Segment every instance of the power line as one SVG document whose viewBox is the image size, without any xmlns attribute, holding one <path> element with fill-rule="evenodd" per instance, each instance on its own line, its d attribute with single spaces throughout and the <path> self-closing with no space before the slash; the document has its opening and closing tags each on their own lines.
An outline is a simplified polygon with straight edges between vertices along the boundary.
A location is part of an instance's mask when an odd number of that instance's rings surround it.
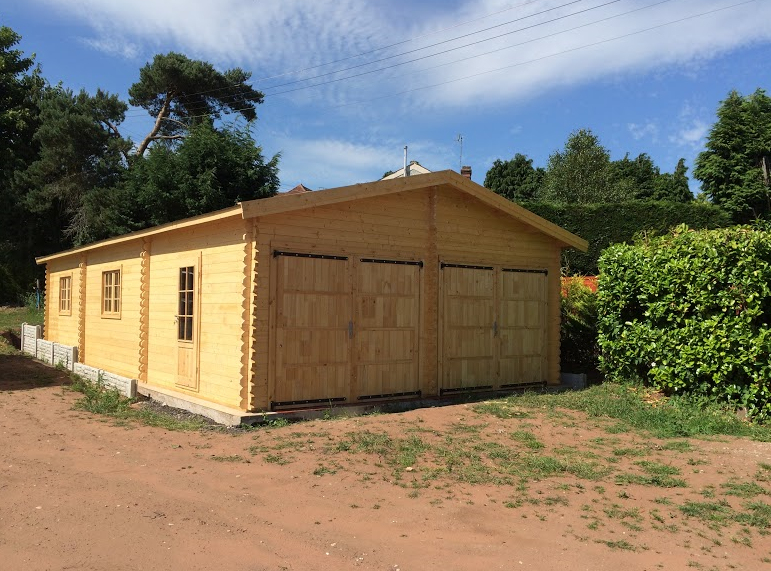
<svg viewBox="0 0 771 571">
<path fill-rule="evenodd" d="M 451 52 L 482 43 L 562 20 L 585 13 L 617 3 L 623 0 L 610 0 L 605 3 L 571 13 L 548 20 L 527 26 L 491 37 L 423 56 L 355 74 L 347 76 L 296 88 L 272 93 L 264 93 L 265 97 L 285 94 L 356 78 L 401 66 Z M 285 85 L 289 85 L 354 69 L 403 55 L 442 44 L 469 36 L 474 34 L 466 34 L 466 35 L 414 50 L 363 64 L 313 77 L 286 83 L 271 87 L 266 89 L 271 89 Z M 554 8 L 486 29 L 488 30 L 505 25 L 559 8 L 574 4 L 582 0 L 575 0 Z M 231 103 L 239 103 L 238 94 L 234 94 Z M 655 4 L 627 12 L 630 13 L 660 4 L 660 2 Z M 617 15 L 598 21 L 602 21 L 619 16 Z M 198 115 L 191 115 L 188 117 L 198 117 Z M 470 59 L 477 56 L 472 56 L 464 59 Z M 245 107 L 243 110 L 249 109 L 251 107 Z M 193 108 L 193 113 L 198 109 Z M 495 50 L 487 53 L 493 53 L 497 50 Z M 200 110 L 206 107 L 199 107 Z M 238 111 L 237 108 L 232 111 Z"/>
<path fill-rule="evenodd" d="M 266 97 L 289 93 L 355 78 L 412 63 L 475 45 L 534 28 L 561 20 L 613 4 L 623 0 L 609 0 L 608 2 L 589 8 L 541 22 L 489 38 L 473 42 L 416 58 L 375 69 L 348 76 L 297 88 L 271 93 L 265 93 Z M 575 29 L 582 27 L 578 25 Z"/>
<path fill-rule="evenodd" d="M 473 32 L 454 37 L 446 40 L 383 58 L 367 62 L 346 68 L 340 69 L 311 77 L 271 86 L 264 88 L 266 90 L 290 85 L 356 69 L 361 67 L 378 63 L 448 43 L 467 37 L 504 26 L 536 16 L 540 15 L 581 2 L 586 0 L 571 0 L 570 2 L 551 8 Z M 451 51 L 486 41 L 495 39 L 537 26 L 547 24 L 574 15 L 622 1 L 623 0 L 614 0 L 580 11 L 558 18 L 509 32 L 496 36 L 454 48 L 446 51 Z M 310 67 L 305 69 L 312 69 L 333 63 L 353 59 L 360 56 L 379 51 L 424 37 L 432 35 L 440 32 L 435 32 L 386 46 L 331 62 Z M 230 89 L 238 86 L 235 84 L 232 85 L 184 94 L 185 96 L 190 97 L 198 95 L 210 94 Z M 243 102 L 243 93 L 237 93 L 227 96 L 223 99 L 233 98 L 233 102 L 238 102 L 240 96 Z M 491 14 L 492 15 L 529 4 L 536 2 L 532 0 L 502 11 Z M 275 78 L 298 73 L 306 70 L 300 70 L 281 74 L 271 77 Z M 401 65 L 429 57 L 433 57 L 429 55 L 404 62 L 396 65 Z M 271 78 L 262 78 L 264 79 L 253 80 L 248 86 L 254 89 L 256 82 Z M 490 15 L 473 20 L 471 22 L 483 19 L 490 16 Z M 440 52 L 432 55 L 440 55 L 447 52 Z M 451 29 L 459 25 L 444 29 Z"/>
<path fill-rule="evenodd" d="M 586 1 L 584 0 L 573 0 L 564 4 L 550 8 L 506 22 L 480 30 L 438 42 L 428 45 L 360 64 L 314 76 L 267 87 L 264 89 L 271 89 L 282 87 L 339 73 L 386 61 L 399 57 L 442 45 L 498 28 L 517 22 L 560 9 L 570 5 Z M 495 39 L 518 32 L 529 28 L 523 28 L 509 32 L 451 49 L 459 49 L 479 43 Z M 570 15 L 577 14 L 621 1 L 622 0 L 612 0 L 612 1 L 581 11 L 575 13 Z M 556 20 L 570 16 L 568 15 L 554 20 L 550 20 L 536 24 L 533 26 L 541 25 L 552 22 Z M 446 52 L 439 52 L 435 55 L 441 54 Z"/>
<path fill-rule="evenodd" d="M 625 38 L 640 34 L 689 20 L 727 10 L 744 5 L 756 2 L 758 0 L 746 0 L 742 2 L 696 14 L 640 30 L 557 52 L 547 55 L 506 66 L 473 74 L 442 82 L 401 91 L 370 99 L 333 106 L 328 108 L 337 108 L 368 103 L 382 99 L 441 86 L 524 65 L 551 58 Z"/>
</svg>

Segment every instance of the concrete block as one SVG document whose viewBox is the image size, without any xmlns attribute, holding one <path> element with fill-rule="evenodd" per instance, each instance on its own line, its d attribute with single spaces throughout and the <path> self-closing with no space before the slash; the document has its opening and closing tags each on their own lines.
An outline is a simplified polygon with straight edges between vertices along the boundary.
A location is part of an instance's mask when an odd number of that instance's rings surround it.
<svg viewBox="0 0 771 571">
<path fill-rule="evenodd" d="M 72 346 L 68 346 L 55 343 L 53 345 L 53 365 L 61 365 L 72 371 L 75 363 L 77 362 L 77 348 Z"/>
<path fill-rule="evenodd" d="M 99 369 L 85 365 L 81 363 L 74 363 L 73 371 L 76 374 L 95 383 L 99 381 L 102 371 Z"/>
<path fill-rule="evenodd" d="M 106 386 L 109 386 L 118 389 L 121 394 L 130 398 L 136 398 L 136 380 L 114 374 L 106 371 L 102 371 L 102 380 Z"/>
<path fill-rule="evenodd" d="M 37 356 L 37 340 L 42 338 L 42 330 L 41 326 L 34 326 L 23 322 L 21 329 L 22 335 L 21 346 L 22 352 L 33 356 Z"/>
<path fill-rule="evenodd" d="M 37 345 L 36 358 L 49 364 L 54 364 L 53 357 L 53 348 L 54 344 L 52 342 L 41 339 L 37 339 Z"/>
</svg>

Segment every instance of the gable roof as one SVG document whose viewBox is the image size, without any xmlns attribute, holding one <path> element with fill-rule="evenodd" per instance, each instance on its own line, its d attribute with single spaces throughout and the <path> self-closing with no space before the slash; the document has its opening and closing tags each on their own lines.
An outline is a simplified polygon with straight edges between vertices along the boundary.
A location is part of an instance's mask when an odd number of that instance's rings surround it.
<svg viewBox="0 0 771 571">
<path fill-rule="evenodd" d="M 427 174 L 433 172 L 421 165 L 416 161 L 412 161 L 407 168 L 411 176 L 422 174 Z M 403 167 L 379 180 L 390 180 L 396 178 L 400 178 L 405 176 L 405 168 Z"/>
<path fill-rule="evenodd" d="M 312 192 L 312 190 L 306 187 L 301 183 L 296 186 L 284 194 L 299 194 L 307 192 Z"/>
<path fill-rule="evenodd" d="M 588 242 L 583 239 L 487 189 L 451 170 L 444 170 L 417 176 L 403 177 L 317 191 L 290 195 L 289 193 L 268 198 L 249 201 L 241 203 L 243 217 L 246 219 L 341 203 L 363 198 L 382 196 L 430 187 L 449 187 L 465 193 L 527 225 L 555 239 L 565 247 L 573 247 L 584 252 L 588 251 Z"/>
</svg>

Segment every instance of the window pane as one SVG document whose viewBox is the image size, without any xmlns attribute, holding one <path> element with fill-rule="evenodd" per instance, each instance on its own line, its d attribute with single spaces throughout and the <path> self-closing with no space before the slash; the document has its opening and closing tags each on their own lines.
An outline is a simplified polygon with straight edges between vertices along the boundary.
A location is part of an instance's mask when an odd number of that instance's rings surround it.
<svg viewBox="0 0 771 571">
<path fill-rule="evenodd" d="M 192 291 L 194 289 L 193 284 L 193 280 L 194 276 L 193 267 L 188 267 L 187 276 L 187 289 Z"/>
<path fill-rule="evenodd" d="M 192 291 L 188 292 L 187 292 L 186 296 L 187 300 L 187 311 L 186 315 L 190 316 L 193 315 L 193 292 Z"/>
<path fill-rule="evenodd" d="M 186 317 L 185 320 L 186 335 L 185 339 L 189 341 L 192 341 L 192 337 L 193 319 L 192 317 Z"/>
</svg>

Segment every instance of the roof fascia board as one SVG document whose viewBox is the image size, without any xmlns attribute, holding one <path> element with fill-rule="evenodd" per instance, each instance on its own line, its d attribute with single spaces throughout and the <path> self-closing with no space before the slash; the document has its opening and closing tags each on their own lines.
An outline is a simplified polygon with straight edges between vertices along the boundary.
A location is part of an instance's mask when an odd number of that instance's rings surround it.
<svg viewBox="0 0 771 571">
<path fill-rule="evenodd" d="M 92 250 L 150 236 L 173 231 L 241 215 L 241 205 L 231 207 L 214 212 L 161 225 L 110 238 L 79 247 L 48 255 L 35 258 L 37 264 L 40 265 L 52 260 L 86 252 Z"/>
</svg>

